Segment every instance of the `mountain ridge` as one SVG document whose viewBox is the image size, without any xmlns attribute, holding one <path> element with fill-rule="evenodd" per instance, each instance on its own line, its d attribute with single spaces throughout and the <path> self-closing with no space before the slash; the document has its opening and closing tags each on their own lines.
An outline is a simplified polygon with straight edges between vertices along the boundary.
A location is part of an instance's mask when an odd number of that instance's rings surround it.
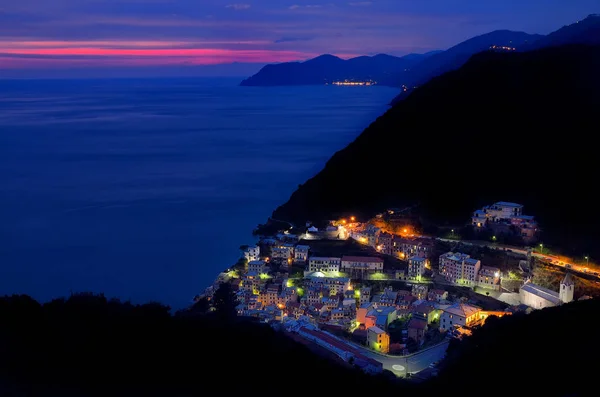
<svg viewBox="0 0 600 397">
<path fill-rule="evenodd" d="M 336 81 L 373 81 L 379 84 L 400 86 L 394 79 L 398 71 L 409 68 L 431 55 L 419 54 L 409 54 L 403 57 L 398 57 L 387 54 L 379 54 L 372 56 L 359 56 L 345 60 L 334 55 L 328 54 L 323 54 L 317 57 L 301 62 L 290 62 L 266 65 L 257 73 L 242 81 L 239 85 L 246 86 L 309 85 L 315 85 L 330 84 Z"/>
<path fill-rule="evenodd" d="M 581 219 L 573 209 L 594 205 L 590 195 L 569 195 L 573 180 L 593 180 L 594 158 L 593 146 L 595 111 L 600 104 L 600 79 L 596 72 L 600 66 L 600 46 L 573 45 L 526 52 L 499 53 L 487 52 L 475 55 L 462 68 L 437 77 L 422 86 L 375 121 L 353 142 L 333 155 L 323 170 L 298 188 L 287 202 L 274 211 L 273 218 L 299 223 L 316 219 L 332 219 L 352 213 L 374 214 L 386 208 L 418 203 L 423 217 L 439 223 L 467 223 L 473 210 L 491 202 L 503 200 L 521 202 L 538 218 L 544 230 L 545 243 L 562 242 L 581 252 L 600 254 L 591 237 L 597 234 L 592 226 L 600 216 Z M 370 194 L 342 194 L 350 185 L 362 191 L 372 189 Z M 538 168 L 543 161 L 545 169 Z"/>
</svg>

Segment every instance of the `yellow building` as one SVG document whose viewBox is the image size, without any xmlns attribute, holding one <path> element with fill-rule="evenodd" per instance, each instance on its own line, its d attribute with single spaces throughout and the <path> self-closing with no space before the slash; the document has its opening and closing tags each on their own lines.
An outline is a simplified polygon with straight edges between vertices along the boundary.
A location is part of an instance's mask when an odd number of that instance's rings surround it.
<svg viewBox="0 0 600 397">
<path fill-rule="evenodd" d="M 384 353 L 389 353 L 390 338 L 389 334 L 377 326 L 373 326 L 368 329 L 367 337 L 367 341 L 370 348 L 377 351 Z"/>
</svg>

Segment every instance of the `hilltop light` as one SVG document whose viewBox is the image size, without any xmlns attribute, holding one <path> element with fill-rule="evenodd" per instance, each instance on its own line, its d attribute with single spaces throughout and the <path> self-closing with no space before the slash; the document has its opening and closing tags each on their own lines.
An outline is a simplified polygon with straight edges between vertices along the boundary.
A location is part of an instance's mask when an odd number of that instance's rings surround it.
<svg viewBox="0 0 600 397">
<path fill-rule="evenodd" d="M 351 216 L 350 219 L 353 223 L 355 221 L 355 217 L 353 216 Z"/>
</svg>

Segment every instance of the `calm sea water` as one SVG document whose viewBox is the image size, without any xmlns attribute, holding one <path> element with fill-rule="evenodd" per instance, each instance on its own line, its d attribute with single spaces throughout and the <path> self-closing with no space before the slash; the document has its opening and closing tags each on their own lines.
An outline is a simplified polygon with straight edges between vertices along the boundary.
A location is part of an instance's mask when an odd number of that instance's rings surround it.
<svg viewBox="0 0 600 397">
<path fill-rule="evenodd" d="M 341 149 L 383 112 L 398 90 L 382 87 L 282 87 L 270 88 L 238 87 L 233 79 L 185 79 L 173 80 L 0 81 L 0 294 L 26 293 L 42 301 L 74 292 L 91 291 L 139 302 L 157 300 L 180 308 L 212 282 L 217 273 L 238 260 L 240 245 L 253 242 L 251 230 L 289 197 L 297 185 L 316 173 L 336 150 Z"/>
</svg>

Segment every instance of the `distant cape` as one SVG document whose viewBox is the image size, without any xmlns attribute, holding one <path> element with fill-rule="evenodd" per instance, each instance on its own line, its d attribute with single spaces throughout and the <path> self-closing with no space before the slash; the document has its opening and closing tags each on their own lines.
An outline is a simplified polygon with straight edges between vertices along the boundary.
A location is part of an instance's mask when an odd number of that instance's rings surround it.
<svg viewBox="0 0 600 397">
<path fill-rule="evenodd" d="M 302 62 L 290 62 L 278 64 L 268 64 L 257 73 L 241 82 L 241 86 L 276 86 L 319 85 L 339 83 L 343 82 L 376 84 L 400 87 L 402 83 L 398 78 L 401 74 L 437 52 L 423 54 L 411 54 L 401 57 L 382 54 L 371 56 L 362 56 L 345 60 L 333 55 L 327 54 Z"/>
</svg>

